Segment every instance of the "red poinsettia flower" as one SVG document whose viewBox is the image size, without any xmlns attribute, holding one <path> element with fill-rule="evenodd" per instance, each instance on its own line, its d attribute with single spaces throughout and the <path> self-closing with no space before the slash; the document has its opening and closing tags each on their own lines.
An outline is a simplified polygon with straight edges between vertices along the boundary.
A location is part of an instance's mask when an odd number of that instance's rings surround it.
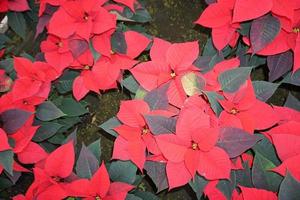
<svg viewBox="0 0 300 200">
<path fill-rule="evenodd" d="M 224 179 L 229 179 L 231 167 L 231 162 L 226 152 L 222 149 L 215 146 L 219 138 L 219 129 L 215 117 L 211 117 L 207 112 L 210 108 L 206 101 L 199 97 L 192 97 L 192 102 L 184 107 L 181 111 L 176 126 L 176 134 L 168 134 L 157 136 L 156 139 L 158 145 L 164 157 L 168 160 L 166 170 L 170 189 L 176 187 L 186 184 L 194 176 L 196 171 L 202 176 L 209 180 Z M 181 171 L 181 176 L 178 176 L 178 171 Z"/>
<path fill-rule="evenodd" d="M 104 76 L 102 74 L 102 63 L 100 60 L 94 64 L 94 59 L 92 54 L 89 50 L 85 52 L 84 52 L 80 57 L 71 64 L 70 68 L 75 69 L 80 69 L 81 71 L 80 76 L 79 76 L 74 80 L 73 85 L 73 94 L 75 98 L 75 99 L 79 101 L 81 99 L 90 91 L 91 91 L 95 92 L 99 94 L 100 87 L 99 82 L 100 84 L 100 76 Z"/>
<path fill-rule="evenodd" d="M 216 2 L 218 3 L 213 3 L 208 6 L 201 15 L 200 17 L 195 23 L 199 24 L 206 27 L 212 28 L 212 38 L 214 46 L 219 50 L 222 50 L 225 46 L 229 44 L 233 47 L 236 45 L 239 35 L 237 30 L 240 26 L 238 21 L 233 22 L 233 16 L 234 12 L 233 11 L 235 3 L 235 0 L 222 0 Z"/>
<path fill-rule="evenodd" d="M 76 57 L 79 56 L 78 53 L 79 51 L 84 52 L 86 49 L 84 44 L 88 45 L 86 41 L 78 39 L 64 39 L 57 37 L 53 35 L 49 35 L 47 39 L 41 43 L 41 50 L 44 54 L 46 61 L 56 69 L 60 73 L 71 64 L 74 60 L 72 52 L 73 49 L 78 51 L 76 53 Z M 80 43 L 84 43 L 81 46 Z M 70 46 L 73 45 L 72 47 Z"/>
<path fill-rule="evenodd" d="M 48 29 L 49 33 L 50 33 L 62 38 L 67 38 L 75 33 L 79 36 L 87 40 L 94 34 L 101 34 L 112 29 L 116 28 L 116 16 L 108 12 L 108 11 L 101 7 L 103 1 L 93 0 L 76 0 L 74 1 L 65 1 L 54 15 L 51 19 L 49 23 Z"/>
<path fill-rule="evenodd" d="M 109 200 L 114 199 L 119 200 L 123 200 L 125 199 L 128 192 L 129 191 L 134 188 L 133 186 L 128 184 L 119 182 L 115 182 L 111 183 L 109 177 L 109 175 L 105 166 L 103 162 L 100 167 L 95 173 L 90 180 L 86 179 L 81 179 L 73 182 L 69 184 L 65 185 L 65 187 L 68 191 L 69 196 L 76 197 L 85 197 L 82 199 L 89 200 L 99 199 L 104 200 Z"/>
<path fill-rule="evenodd" d="M 14 82 L 12 93 L 14 101 L 29 98 L 34 96 L 43 99 L 47 99 L 50 91 L 51 85 L 51 81 L 55 80 L 59 75 L 55 69 L 51 66 L 46 63 L 42 62 L 35 62 L 33 63 L 29 60 L 24 58 L 18 57 L 14 57 L 14 66 L 17 73 L 18 79 Z"/>
<path fill-rule="evenodd" d="M 184 90 L 181 83 L 181 79 L 183 75 L 189 72 L 196 72 L 200 70 L 194 66 L 193 67 L 193 63 L 197 58 L 199 53 L 199 49 L 198 42 L 177 43 L 173 44 L 170 43 L 161 39 L 155 38 L 153 45 L 150 52 L 151 61 L 142 63 L 130 70 L 134 76 L 136 80 L 140 83 L 143 88 L 149 91 L 154 89 L 166 82 L 170 82 L 168 93 L 169 102 L 177 107 L 181 107 L 186 97 Z"/>
<path fill-rule="evenodd" d="M 105 36 L 105 34 L 100 35 L 93 38 L 93 44 L 96 50 L 100 53 L 106 57 L 101 58 L 99 65 L 101 65 L 99 75 L 99 79 L 100 89 L 103 90 L 114 88 L 117 86 L 116 83 L 121 77 L 121 71 L 130 69 L 139 62 L 133 59 L 140 55 L 146 48 L 149 45 L 150 41 L 147 37 L 137 32 L 133 31 L 125 31 L 124 35 L 127 47 L 126 49 L 126 53 L 124 54 L 112 52 L 110 46 L 110 38 L 107 38 L 107 42 L 103 41 L 100 37 Z M 106 50 L 102 47 L 110 47 L 106 49 Z"/>
<path fill-rule="evenodd" d="M 45 160 L 42 168 L 40 164 L 39 167 L 35 167 L 33 170 L 35 178 L 34 182 L 32 184 L 26 192 L 25 199 L 63 199 L 69 196 L 67 190 L 63 189 L 65 184 L 64 180 L 70 176 L 72 172 L 75 159 L 74 149 L 72 140 L 71 142 L 61 146 L 52 152 Z"/>
<path fill-rule="evenodd" d="M 7 12 L 8 10 L 13 11 L 20 12 L 30 10 L 30 8 L 28 4 L 27 0 L 1 0 L 0 3 L 0 12 Z"/>
<path fill-rule="evenodd" d="M 231 126 L 242 128 L 248 132 L 252 134 L 254 130 L 263 130 L 271 127 L 276 124 L 279 120 L 276 114 L 271 106 L 257 99 L 256 98 L 252 84 L 249 79 L 245 84 L 243 84 L 237 92 L 233 93 L 224 93 L 226 100 L 218 100 L 224 109 L 220 115 L 220 121 L 222 126 Z"/>
<path fill-rule="evenodd" d="M 119 135 L 115 141 L 114 146 L 113 154 L 112 159 L 130 160 L 138 166 L 142 171 L 146 158 L 146 149 L 150 152 L 154 154 L 159 154 L 160 152 L 155 141 L 154 137 L 151 132 L 147 125 L 143 116 L 144 115 L 150 114 L 150 109 L 147 103 L 141 100 L 132 100 L 128 101 L 122 101 L 121 104 L 120 109 L 117 115 L 118 118 L 123 124 L 119 126 L 114 129 Z"/>
</svg>

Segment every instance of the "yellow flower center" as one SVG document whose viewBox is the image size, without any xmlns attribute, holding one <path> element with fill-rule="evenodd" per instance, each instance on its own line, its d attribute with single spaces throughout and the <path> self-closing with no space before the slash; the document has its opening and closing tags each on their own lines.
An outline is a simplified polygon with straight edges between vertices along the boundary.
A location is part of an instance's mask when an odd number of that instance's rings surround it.
<svg viewBox="0 0 300 200">
<path fill-rule="evenodd" d="M 170 76 L 172 77 L 170 78 L 175 78 L 177 76 L 175 72 L 171 72 Z"/>
<path fill-rule="evenodd" d="M 232 108 L 230 112 L 231 114 L 235 115 L 240 111 L 238 109 L 234 108 Z"/>
<path fill-rule="evenodd" d="M 193 142 L 192 145 L 192 149 L 194 150 L 198 150 L 199 148 L 197 143 Z"/>
<path fill-rule="evenodd" d="M 146 135 L 146 134 L 150 133 L 150 130 L 146 127 L 145 126 L 142 130 L 142 135 Z"/>
<path fill-rule="evenodd" d="M 101 200 L 101 197 L 97 196 L 94 198 L 97 200 Z"/>
<path fill-rule="evenodd" d="M 60 41 L 61 42 L 57 42 L 56 45 L 61 48 L 62 46 L 63 48 L 63 43 Z"/>
<path fill-rule="evenodd" d="M 86 65 L 82 68 L 85 70 L 90 70 L 91 67 L 88 65 Z"/>
<path fill-rule="evenodd" d="M 89 17 L 88 13 L 84 13 L 83 19 L 86 21 L 88 21 Z"/>
<path fill-rule="evenodd" d="M 300 33 L 300 28 L 293 28 L 293 32 L 297 34 Z"/>
<path fill-rule="evenodd" d="M 110 50 L 110 54 L 113 55 L 114 55 L 115 53 L 117 53 L 112 50 Z"/>
</svg>

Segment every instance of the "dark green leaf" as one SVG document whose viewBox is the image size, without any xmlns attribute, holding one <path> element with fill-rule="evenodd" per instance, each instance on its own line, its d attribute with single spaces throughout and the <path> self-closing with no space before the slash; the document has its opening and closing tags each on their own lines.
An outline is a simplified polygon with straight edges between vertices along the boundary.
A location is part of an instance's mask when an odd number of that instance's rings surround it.
<svg viewBox="0 0 300 200">
<path fill-rule="evenodd" d="M 231 174 L 230 180 L 220 180 L 217 185 L 216 187 L 226 196 L 227 200 L 231 200 L 232 195 L 234 188 L 235 190 L 236 184 L 236 177 L 235 172 L 232 171 Z"/>
<path fill-rule="evenodd" d="M 233 92 L 237 91 L 242 84 L 249 78 L 252 68 L 250 67 L 242 67 L 238 68 L 232 69 L 224 72 L 219 75 L 218 79 L 222 87 L 222 90 L 225 92 Z"/>
<path fill-rule="evenodd" d="M 289 94 L 284 105 L 286 107 L 288 107 L 294 109 L 298 111 L 300 111 L 300 101 L 294 96 L 290 93 Z"/>
<path fill-rule="evenodd" d="M 126 54 L 127 50 L 127 44 L 126 42 L 124 33 L 120 31 L 117 31 L 112 35 L 111 40 L 112 49 L 115 53 L 116 52 L 123 54 Z"/>
<path fill-rule="evenodd" d="M 129 76 L 122 81 L 121 84 L 123 86 L 130 91 L 130 92 L 135 94 L 139 87 L 139 83 L 135 80 L 133 76 L 129 75 L 131 76 Z"/>
<path fill-rule="evenodd" d="M 151 132 L 152 133 L 155 135 L 173 133 L 175 133 L 177 119 L 173 117 L 172 118 L 168 118 L 163 116 L 152 115 L 154 116 L 149 115 L 145 115 L 147 116 L 144 116 L 147 124 L 148 125 Z"/>
<path fill-rule="evenodd" d="M 41 120 L 44 121 L 49 121 L 65 116 L 65 114 L 54 104 L 50 101 L 46 101 L 38 106 L 36 113 L 36 117 Z"/>
<path fill-rule="evenodd" d="M 149 161 L 147 161 L 144 167 L 147 172 L 147 173 L 155 185 L 157 189 L 157 193 L 158 193 L 168 188 L 168 183 L 166 173 L 166 164 L 164 163 Z"/>
<path fill-rule="evenodd" d="M 13 154 L 12 150 L 8 150 L 4 151 L 1 151 L 0 154 L 0 164 L 4 169 L 7 172 L 11 175 L 13 175 L 13 162 L 14 152 Z"/>
<path fill-rule="evenodd" d="M 11 29 L 17 34 L 24 39 L 26 38 L 26 22 L 24 16 L 22 12 L 9 12 L 7 13 L 8 19 L 8 24 Z"/>
<path fill-rule="evenodd" d="M 91 178 L 93 175 L 97 170 L 99 166 L 99 163 L 97 159 L 93 153 L 89 151 L 89 149 L 83 144 L 77 161 L 76 164 L 76 173 L 79 177 L 84 178 Z"/>
<path fill-rule="evenodd" d="M 115 137 L 116 137 L 119 135 L 112 129 L 122 124 L 120 122 L 116 117 L 114 117 L 110 119 L 99 126 L 101 128 L 105 131 L 111 135 Z"/>
<path fill-rule="evenodd" d="M 45 140 L 51 137 L 55 134 L 56 134 L 59 129 L 63 127 L 63 125 L 54 122 L 52 123 L 48 123 L 42 124 L 36 132 L 33 138 L 33 141 L 38 142 L 44 141 Z"/>
<path fill-rule="evenodd" d="M 91 151 L 97 159 L 99 162 L 100 164 L 101 158 L 101 140 L 99 139 L 95 141 L 89 145 L 88 146 L 89 151 Z"/>
<path fill-rule="evenodd" d="M 89 112 L 85 109 L 85 107 L 80 104 L 80 103 L 76 101 L 72 98 L 64 98 L 62 101 L 60 106 L 59 107 L 63 113 L 65 113 L 67 116 L 72 117 L 80 116 L 87 113 Z"/>
<path fill-rule="evenodd" d="M 168 108 L 169 104 L 167 95 L 167 91 L 169 87 L 169 84 L 165 84 L 147 93 L 144 99 L 145 102 L 147 102 L 151 110 L 165 110 Z"/>
<path fill-rule="evenodd" d="M 287 174 L 283 180 L 280 186 L 279 193 L 278 198 L 279 196 L 279 200 L 296 200 L 300 199 L 300 182 L 299 182 L 289 173 L 287 173 Z"/>
<path fill-rule="evenodd" d="M 205 187 L 208 183 L 208 181 L 201 176 L 200 177 L 197 173 L 195 177 L 195 178 L 189 182 L 189 184 L 193 190 L 196 194 L 198 200 L 200 200 L 203 194 L 203 191 Z"/>
<path fill-rule="evenodd" d="M 137 167 L 131 162 L 129 161 L 115 161 L 113 162 L 112 162 L 109 168 L 109 172 L 111 180 L 117 182 L 115 181 L 128 183 L 130 184 L 134 183 L 136 176 Z"/>
<path fill-rule="evenodd" d="M 136 190 L 134 194 L 138 197 L 139 197 L 144 200 L 159 200 L 159 198 L 152 193 L 144 191 Z"/>
<path fill-rule="evenodd" d="M 3 124 L 2 127 L 8 135 L 14 133 L 23 126 L 32 114 L 31 112 L 23 111 L 25 110 L 16 109 L 12 109 L 10 110 L 4 111 L 0 116 L 2 124 Z"/>
<path fill-rule="evenodd" d="M 280 182 L 282 181 L 282 177 L 278 174 L 270 170 L 276 167 L 270 160 L 269 160 L 259 153 L 255 151 L 255 154 L 252 171 L 252 181 L 255 187 L 258 188 L 276 192 L 279 188 Z"/>
<path fill-rule="evenodd" d="M 269 44 L 274 40 L 279 33 L 281 27 L 279 19 L 270 15 L 266 15 L 254 20 L 252 23 L 250 33 L 250 38 L 252 49 L 254 54 L 266 47 Z"/>
<path fill-rule="evenodd" d="M 253 86 L 255 91 L 256 97 L 260 100 L 265 102 L 273 95 L 277 88 L 278 88 L 279 84 L 275 83 L 268 82 L 264 81 L 253 81 Z"/>
<path fill-rule="evenodd" d="M 221 115 L 220 114 L 223 110 L 223 109 L 218 101 L 219 100 L 225 99 L 223 98 L 224 97 L 215 92 L 205 91 L 204 92 L 209 101 L 211 107 L 217 116 Z"/>
<path fill-rule="evenodd" d="M 238 128 L 229 127 L 225 127 L 221 129 L 220 134 L 220 138 L 217 144 L 217 145 L 225 150 L 228 154 L 230 158 L 233 158 L 238 156 L 245 152 L 247 150 L 254 146 L 260 139 L 261 138 L 256 135 L 255 135 L 248 133 L 243 130 Z"/>
</svg>

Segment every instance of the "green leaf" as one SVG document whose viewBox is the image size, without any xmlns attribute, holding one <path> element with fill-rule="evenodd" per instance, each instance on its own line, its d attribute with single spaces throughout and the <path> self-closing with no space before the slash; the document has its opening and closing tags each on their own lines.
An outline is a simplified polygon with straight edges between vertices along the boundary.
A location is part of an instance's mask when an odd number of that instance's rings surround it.
<svg viewBox="0 0 300 200">
<path fill-rule="evenodd" d="M 1 151 L 0 154 L 0 164 L 4 169 L 6 171 L 11 175 L 13 175 L 13 160 L 14 154 L 12 150 L 7 150 L 5 151 Z"/>
<path fill-rule="evenodd" d="M 242 67 L 238 68 L 232 69 L 224 72 L 219 75 L 218 79 L 222 87 L 222 90 L 225 92 L 233 92 L 237 91 L 242 84 L 249 78 L 252 68 L 250 67 Z"/>
<path fill-rule="evenodd" d="M 97 170 L 99 166 L 99 162 L 93 153 L 89 151 L 89 149 L 83 144 L 77 161 L 75 169 L 76 169 L 76 173 L 79 177 L 84 178 L 91 178 L 93 175 Z"/>
<path fill-rule="evenodd" d="M 252 179 L 253 183 L 256 188 L 263 189 L 276 192 L 279 188 L 280 182 L 282 181 L 282 177 L 278 174 L 274 172 L 270 171 L 272 169 L 276 167 L 272 162 L 256 151 L 253 163 L 252 172 Z"/>
<path fill-rule="evenodd" d="M 9 12 L 7 13 L 8 19 L 8 24 L 11 29 L 17 34 L 24 39 L 26 38 L 26 22 L 22 12 Z"/>
<path fill-rule="evenodd" d="M 144 167 L 147 173 L 147 174 L 151 179 L 155 185 L 157 189 L 157 193 L 158 193 L 168 188 L 168 184 L 166 172 L 166 164 L 164 163 L 149 161 L 147 161 Z"/>
<path fill-rule="evenodd" d="M 138 197 L 133 194 L 127 194 L 126 199 L 127 200 L 144 200 L 142 198 Z"/>
<path fill-rule="evenodd" d="M 130 92 L 135 94 L 136 92 L 139 88 L 139 83 L 135 80 L 133 76 L 129 75 L 131 76 L 129 76 L 122 81 L 121 84 L 123 86 L 130 91 Z"/>
<path fill-rule="evenodd" d="M 252 183 L 251 176 L 251 171 L 249 167 L 249 165 L 246 161 L 244 164 L 243 162 L 243 168 L 245 169 L 240 170 L 236 170 L 236 179 L 237 185 L 239 185 L 247 187 L 254 187 Z"/>
<path fill-rule="evenodd" d="M 100 164 L 101 158 L 101 139 L 99 139 L 95 141 L 89 145 L 88 146 L 89 151 L 91 151 L 97 159 L 99 162 Z"/>
<path fill-rule="evenodd" d="M 117 137 L 118 136 L 117 132 L 116 132 L 112 129 L 120 125 L 121 125 L 120 121 L 115 117 L 114 117 L 110 119 L 99 126 L 101 128 L 106 132 L 115 137 Z"/>
<path fill-rule="evenodd" d="M 264 81 L 253 81 L 253 86 L 255 91 L 256 97 L 260 100 L 265 102 L 273 95 L 277 88 L 278 88 L 279 84 L 275 83 L 268 82 Z"/>
<path fill-rule="evenodd" d="M 46 101 L 38 106 L 36 113 L 36 117 L 41 120 L 44 121 L 50 121 L 62 117 L 66 115 L 54 104 L 50 101 Z"/>
<path fill-rule="evenodd" d="M 66 70 L 63 74 L 54 84 L 56 88 L 60 94 L 65 94 L 72 91 L 73 83 L 74 79 L 80 74 L 78 72 L 70 70 Z"/>
<path fill-rule="evenodd" d="M 46 123 L 41 125 L 36 132 L 33 138 L 33 141 L 38 142 L 44 141 L 45 140 L 51 137 L 55 134 L 56 134 L 59 129 L 63 127 L 63 125 L 54 122 L 52 123 Z"/>
<path fill-rule="evenodd" d="M 260 134 L 260 136 L 262 139 L 257 143 L 256 144 L 252 149 L 255 151 L 253 152 L 257 152 L 265 157 L 277 166 L 278 165 L 281 163 L 278 157 L 275 149 L 273 144 L 271 143 L 269 139 L 264 136 L 265 135 Z"/>
<path fill-rule="evenodd" d="M 197 173 L 195 177 L 195 178 L 190 181 L 189 184 L 193 190 L 196 194 L 198 200 L 200 200 L 203 194 L 203 191 L 205 187 L 208 183 L 208 181 L 201 176 L 200 177 Z"/>
<path fill-rule="evenodd" d="M 136 176 L 137 167 L 131 162 L 129 161 L 114 161 L 116 162 L 112 162 L 109 168 L 109 172 L 111 180 L 117 182 L 123 182 L 131 184 L 134 183 Z"/>
<path fill-rule="evenodd" d="M 228 200 L 231 200 L 232 195 L 234 188 L 235 190 L 236 184 L 236 177 L 235 172 L 232 171 L 231 174 L 230 180 L 220 180 L 217 185 L 216 187 L 225 195 Z"/>
<path fill-rule="evenodd" d="M 217 116 L 221 115 L 220 114 L 223 110 L 223 109 L 218 100 L 220 100 L 224 99 L 224 97 L 215 92 L 208 91 L 204 91 L 204 93 L 208 99 L 209 102 L 211 107 Z"/>
<path fill-rule="evenodd" d="M 284 105 L 286 107 L 288 107 L 294 109 L 298 111 L 300 111 L 300 101 L 294 96 L 290 93 L 289 94 Z"/>
<path fill-rule="evenodd" d="M 218 53 L 217 49 L 214 47 L 211 36 L 210 38 L 208 38 L 206 43 L 203 49 L 203 51 L 202 55 L 205 56 L 213 56 Z"/>
<path fill-rule="evenodd" d="M 139 197 L 144 200 L 159 200 L 159 198 L 155 195 L 152 193 L 144 191 L 136 190 L 134 194 L 135 194 L 135 196 Z"/>
<path fill-rule="evenodd" d="M 76 101 L 72 98 L 64 98 L 62 101 L 60 106 L 59 107 L 62 111 L 64 113 L 68 116 L 71 117 L 81 116 L 82 115 L 88 113 L 88 112 L 83 105 Z"/>
<path fill-rule="evenodd" d="M 279 193 L 278 198 L 279 196 L 279 200 L 296 200 L 300 199 L 300 182 L 299 182 L 292 177 L 290 173 L 287 173 L 287 174 L 283 180 L 280 186 Z"/>
</svg>

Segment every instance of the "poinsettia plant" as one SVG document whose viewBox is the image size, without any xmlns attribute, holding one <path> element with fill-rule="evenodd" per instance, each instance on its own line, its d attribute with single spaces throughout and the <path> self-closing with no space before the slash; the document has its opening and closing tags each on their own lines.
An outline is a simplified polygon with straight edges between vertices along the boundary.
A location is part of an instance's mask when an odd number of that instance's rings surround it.
<svg viewBox="0 0 300 200">
<path fill-rule="evenodd" d="M 279 86 L 300 85 L 299 70 L 299 21 L 300 1 L 263 0 L 207 0 L 207 7 L 195 23 L 212 29 L 212 37 L 206 41 L 188 41 L 175 43 L 147 34 L 141 23 L 149 22 L 151 18 L 141 2 L 134 0 L 7 0 L 0 3 L 1 20 L 5 25 L 0 38 L 0 195 L 7 194 L 4 198 L 17 200 L 49 199 L 157 200 L 168 192 L 188 187 L 194 192 L 191 198 L 216 200 L 283 199 L 300 199 L 300 171 L 297 165 L 300 161 L 300 104 L 298 99 L 290 93 L 287 97 L 284 105 L 270 103 Z M 88 99 L 116 89 L 122 90 L 129 97 L 121 102 L 116 116 L 100 125 L 91 109 L 93 103 Z M 96 136 L 90 144 L 86 145 L 85 138 L 77 138 L 77 129 L 86 125 L 86 117 L 107 132 L 104 142 Z M 256 79 L 257 68 L 268 66 L 268 78 Z M 106 145 L 107 138 L 111 138 L 113 146 Z M 31 177 L 25 185 L 19 184 L 27 177 Z M 11 192 L 16 187 L 21 187 L 21 191 Z M 107 153 L 111 146 L 112 156 Z"/>
</svg>

